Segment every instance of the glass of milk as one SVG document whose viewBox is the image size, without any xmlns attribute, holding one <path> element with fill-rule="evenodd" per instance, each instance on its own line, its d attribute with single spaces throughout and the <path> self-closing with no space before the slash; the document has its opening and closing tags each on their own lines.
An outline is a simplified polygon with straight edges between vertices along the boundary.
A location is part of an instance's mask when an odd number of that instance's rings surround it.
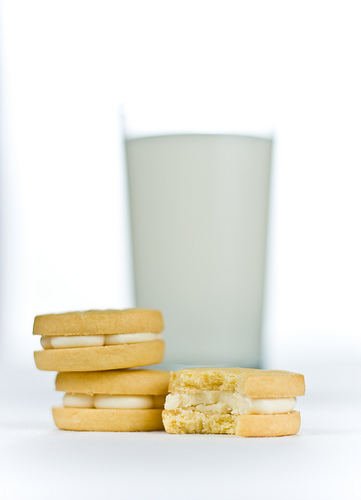
<svg viewBox="0 0 361 500">
<path fill-rule="evenodd" d="M 265 272 L 270 172 L 272 145 L 272 139 L 229 134 L 176 134 L 132 138 L 125 141 L 129 191 L 136 302 L 137 307 L 156 308 L 164 312 L 166 352 L 163 368 L 176 369 L 191 366 L 226 366 L 259 367 L 261 363 L 262 318 Z"/>
</svg>

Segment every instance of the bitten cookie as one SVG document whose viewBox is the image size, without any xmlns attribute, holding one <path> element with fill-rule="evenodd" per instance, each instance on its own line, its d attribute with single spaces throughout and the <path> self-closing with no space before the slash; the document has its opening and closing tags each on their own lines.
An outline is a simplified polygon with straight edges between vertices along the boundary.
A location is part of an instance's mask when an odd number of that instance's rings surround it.
<svg viewBox="0 0 361 500">
<path fill-rule="evenodd" d="M 156 310 L 134 308 L 123 310 L 107 310 L 103 311 L 95 310 L 38 316 L 34 320 L 33 334 L 41 336 L 42 351 L 35 351 L 34 356 L 37 369 L 62 372 L 73 371 L 97 371 L 136 367 L 154 364 L 162 361 L 164 354 L 165 345 L 161 335 L 163 328 L 162 314 Z"/>
<path fill-rule="evenodd" d="M 115 370 L 113 371 L 91 372 L 76 373 L 72 372 L 58 374 L 56 380 L 56 390 L 65 392 L 62 407 L 53 407 L 53 413 L 54 421 L 57 427 L 64 430 L 85 431 L 148 431 L 163 430 L 161 414 L 168 388 L 169 372 L 157 370 Z"/>
<path fill-rule="evenodd" d="M 194 368 L 171 373 L 169 388 L 170 394 L 166 397 L 165 409 L 162 414 L 165 430 L 170 433 L 196 433 L 233 434 L 246 437 L 263 437 L 280 436 L 296 434 L 300 427 L 300 413 L 294 410 L 296 403 L 296 397 L 304 395 L 305 391 L 304 377 L 300 374 L 283 371 L 271 371 L 236 368 Z"/>
</svg>

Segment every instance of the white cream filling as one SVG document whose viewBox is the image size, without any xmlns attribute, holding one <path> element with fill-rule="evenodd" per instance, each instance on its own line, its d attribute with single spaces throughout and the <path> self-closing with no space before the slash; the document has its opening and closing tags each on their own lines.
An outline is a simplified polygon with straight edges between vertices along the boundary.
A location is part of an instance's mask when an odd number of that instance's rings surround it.
<svg viewBox="0 0 361 500">
<path fill-rule="evenodd" d="M 138 333 L 134 334 L 113 334 L 105 336 L 105 345 L 115 345 L 125 343 L 133 343 L 150 341 L 155 340 L 163 338 L 162 337 L 161 333 Z"/>
<path fill-rule="evenodd" d="M 94 395 L 94 404 L 95 408 L 106 408 L 137 409 L 142 409 L 153 408 L 153 398 L 150 396 L 139 396 L 117 395 Z"/>
<path fill-rule="evenodd" d="M 41 345 L 44 349 L 50 349 L 52 348 L 51 337 L 41 337 L 40 341 Z"/>
<path fill-rule="evenodd" d="M 42 345 L 45 349 L 50 348 L 46 347 L 50 342 L 50 347 L 59 349 L 64 348 L 83 347 L 98 346 L 103 346 L 105 335 L 95 335 L 91 336 L 71 336 L 67 337 L 63 336 L 46 337 L 42 337 L 41 342 Z M 46 343 L 44 347 L 43 340 L 46 339 Z"/>
<path fill-rule="evenodd" d="M 143 395 L 107 395 L 99 394 L 93 395 L 81 394 L 65 393 L 63 400 L 63 406 L 71 408 L 81 408 L 126 409 L 138 409 L 163 408 L 165 399 L 165 396 Z"/>
<path fill-rule="evenodd" d="M 180 393 L 170 394 L 166 397 L 165 410 L 197 410 L 201 412 L 213 412 L 237 414 L 264 414 L 287 413 L 293 410 L 296 404 L 296 398 L 262 399 L 251 399 L 238 393 L 223 391 L 206 391 L 195 393 Z"/>
<path fill-rule="evenodd" d="M 87 335 L 65 336 L 51 336 L 41 337 L 40 343 L 44 349 L 58 348 L 93 347 L 108 345 L 115 345 L 133 343 L 144 342 L 162 339 L 162 333 L 134 333 L 132 334 L 120 334 L 98 335 Z"/>
<path fill-rule="evenodd" d="M 76 394 L 66 393 L 63 398 L 63 406 L 66 407 L 90 408 L 94 407 L 93 401 L 93 397 L 92 395 L 80 394 Z"/>
</svg>

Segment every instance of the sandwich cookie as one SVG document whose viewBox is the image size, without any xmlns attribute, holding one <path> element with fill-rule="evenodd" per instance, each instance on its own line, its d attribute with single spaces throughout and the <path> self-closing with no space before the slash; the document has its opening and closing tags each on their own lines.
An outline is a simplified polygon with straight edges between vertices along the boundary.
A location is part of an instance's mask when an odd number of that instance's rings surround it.
<svg viewBox="0 0 361 500">
<path fill-rule="evenodd" d="M 33 334 L 42 336 L 41 343 L 43 350 L 34 352 L 35 362 L 38 369 L 62 372 L 73 371 L 95 371 L 137 367 L 161 362 L 164 356 L 165 344 L 162 339 L 163 321 L 161 312 L 155 310 L 134 308 L 123 310 L 93 310 L 82 312 L 75 312 L 37 316 L 34 321 Z"/>
<path fill-rule="evenodd" d="M 62 406 L 53 408 L 53 418 L 57 427 L 64 430 L 83 431 L 155 431 L 164 429 L 161 416 L 168 387 L 170 373 L 166 371 L 154 370 L 116 370 L 112 371 L 90 372 L 78 372 L 58 373 L 56 380 L 56 390 L 65 392 Z"/>
<path fill-rule="evenodd" d="M 296 434 L 300 427 L 300 413 L 294 410 L 296 403 L 296 397 L 304 395 L 305 391 L 304 377 L 300 374 L 284 371 L 272 371 L 236 368 L 197 368 L 182 370 L 172 373 L 170 377 L 169 391 L 162 416 L 166 432 L 179 434 L 194 433 L 233 434 L 246 437 L 265 437 L 291 435 Z"/>
</svg>

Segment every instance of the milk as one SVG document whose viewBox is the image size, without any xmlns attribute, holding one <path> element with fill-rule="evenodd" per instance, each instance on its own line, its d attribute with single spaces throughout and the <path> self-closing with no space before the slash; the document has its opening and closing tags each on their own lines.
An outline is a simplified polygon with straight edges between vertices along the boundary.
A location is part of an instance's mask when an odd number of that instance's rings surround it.
<svg viewBox="0 0 361 500">
<path fill-rule="evenodd" d="M 160 309 L 164 314 L 166 349 L 164 367 L 175 369 L 187 366 L 235 366 L 256 367 L 260 366 L 263 299 L 267 232 L 269 185 L 272 140 L 232 135 L 211 135 L 185 134 L 137 138 L 126 141 L 136 300 L 137 307 Z"/>
</svg>

